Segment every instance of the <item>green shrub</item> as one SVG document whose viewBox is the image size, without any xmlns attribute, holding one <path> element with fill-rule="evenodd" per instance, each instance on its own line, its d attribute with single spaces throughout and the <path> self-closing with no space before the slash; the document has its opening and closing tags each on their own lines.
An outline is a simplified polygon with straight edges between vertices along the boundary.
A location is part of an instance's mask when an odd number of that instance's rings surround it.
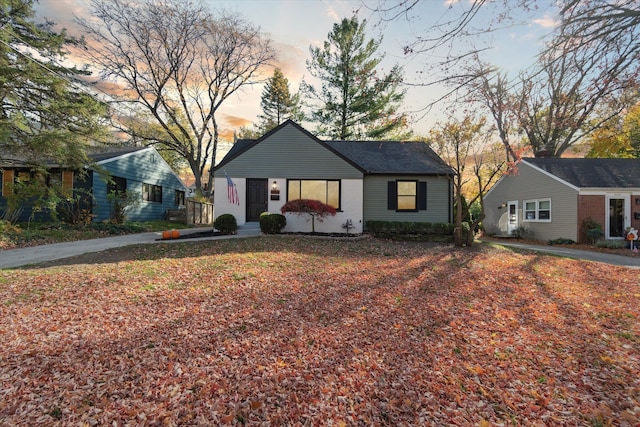
<svg viewBox="0 0 640 427">
<path fill-rule="evenodd" d="M 63 222 L 76 225 L 76 224 L 85 225 L 91 224 L 95 215 L 91 213 L 95 209 L 96 203 L 95 198 L 91 192 L 91 191 L 84 189 L 76 189 L 72 197 L 64 197 L 59 200 L 56 207 L 56 211 L 59 219 Z"/>
<path fill-rule="evenodd" d="M 604 236 L 601 224 L 598 223 L 590 217 L 588 217 L 583 220 L 581 225 L 581 229 L 587 239 L 588 243 L 594 244 Z"/>
<path fill-rule="evenodd" d="M 447 223 L 413 222 L 389 221 L 381 221 L 369 220 L 365 222 L 366 230 L 377 237 L 400 239 L 424 240 L 444 242 L 450 242 L 452 237 L 454 228 L 453 224 Z"/>
<path fill-rule="evenodd" d="M 133 192 L 130 192 L 126 191 L 112 191 L 107 194 L 107 199 L 110 206 L 110 221 L 117 224 L 124 224 L 126 220 L 126 213 L 130 208 L 137 207 L 140 203 L 139 195 Z"/>
<path fill-rule="evenodd" d="M 615 249 L 622 249 L 626 248 L 627 242 L 623 240 L 608 240 L 600 239 L 595 243 L 596 247 L 600 248 Z"/>
<path fill-rule="evenodd" d="M 104 232 L 110 235 L 120 235 L 136 233 L 141 233 L 147 231 L 145 227 L 139 224 L 133 223 L 125 223 L 121 224 L 110 222 L 104 222 L 102 223 L 93 223 L 87 226 L 89 228 L 93 230 Z"/>
<path fill-rule="evenodd" d="M 17 233 L 21 232 L 21 230 L 19 226 L 13 224 L 9 221 L 4 220 L 0 219 L 0 233 Z"/>
<path fill-rule="evenodd" d="M 561 238 L 556 238 L 558 239 L 549 240 L 548 243 L 550 245 L 568 245 L 575 244 L 575 241 L 571 240 L 573 239 Z"/>
<path fill-rule="evenodd" d="M 533 231 L 523 226 L 520 226 L 511 232 L 511 236 L 517 239 L 529 240 L 533 240 L 534 235 Z"/>
<path fill-rule="evenodd" d="M 264 212 L 260 216 L 259 221 L 261 232 L 268 234 L 279 234 L 286 224 L 286 217 L 281 214 Z"/>
<path fill-rule="evenodd" d="M 223 214 L 215 219 L 214 224 L 214 228 L 225 234 L 235 234 L 237 230 L 237 222 L 235 217 L 231 214 Z"/>
</svg>

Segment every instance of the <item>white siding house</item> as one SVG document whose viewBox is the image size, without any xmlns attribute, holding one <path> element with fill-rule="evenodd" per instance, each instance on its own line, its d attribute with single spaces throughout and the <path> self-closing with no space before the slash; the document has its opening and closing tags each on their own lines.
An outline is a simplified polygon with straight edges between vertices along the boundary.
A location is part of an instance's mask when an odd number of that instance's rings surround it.
<svg viewBox="0 0 640 427">
<path fill-rule="evenodd" d="M 321 222 L 315 221 L 315 232 L 340 233 L 346 230 L 342 227 L 348 222 L 352 223 L 351 233 L 362 233 L 365 228 L 365 221 L 370 219 L 400 221 L 450 222 L 452 201 L 450 179 L 454 172 L 424 143 L 388 141 L 322 141 L 292 121 L 287 121 L 257 140 L 239 140 L 214 170 L 214 208 L 216 217 L 228 213 L 234 215 L 239 225 L 258 220 L 262 212 L 278 213 L 287 200 L 306 198 L 319 200 L 336 207 L 337 215 L 327 217 Z M 310 232 L 312 228 L 310 217 L 288 213 L 285 232 Z M 410 195 L 400 195 L 390 188 L 398 185 L 412 189 Z M 383 187 L 367 186 L 367 179 L 383 180 Z M 398 197 L 404 197 L 410 208 L 398 207 Z"/>
</svg>

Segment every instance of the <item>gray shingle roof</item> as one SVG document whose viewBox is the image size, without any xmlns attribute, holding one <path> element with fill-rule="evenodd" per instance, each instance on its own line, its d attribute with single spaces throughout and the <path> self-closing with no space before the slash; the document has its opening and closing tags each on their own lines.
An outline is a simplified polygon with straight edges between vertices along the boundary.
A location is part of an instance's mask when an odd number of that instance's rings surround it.
<svg viewBox="0 0 640 427">
<path fill-rule="evenodd" d="M 377 141 L 325 141 L 325 143 L 348 159 L 369 174 L 454 174 L 453 170 L 439 158 L 427 144 L 423 142 Z"/>
<path fill-rule="evenodd" d="M 95 162 L 99 162 L 105 160 L 117 157 L 134 152 L 146 149 L 147 147 L 117 146 L 107 147 L 87 147 L 87 156 Z M 4 166 L 5 167 L 28 166 L 30 160 L 23 156 L 6 153 L 0 153 L 0 167 Z M 59 162 L 51 158 L 44 158 L 36 161 L 41 162 L 44 166 L 51 167 L 58 167 L 60 166 Z"/>
<path fill-rule="evenodd" d="M 566 158 L 527 158 L 522 160 L 539 168 L 579 188 L 640 188 L 640 159 L 616 159 Z"/>
<path fill-rule="evenodd" d="M 237 141 L 216 168 L 220 167 L 261 141 L 270 137 L 285 125 L 290 124 L 294 126 L 347 161 L 367 174 L 411 174 L 450 175 L 455 173 L 425 142 L 375 141 L 325 141 L 319 139 L 296 123 L 288 120 L 257 140 L 242 139 Z"/>
</svg>

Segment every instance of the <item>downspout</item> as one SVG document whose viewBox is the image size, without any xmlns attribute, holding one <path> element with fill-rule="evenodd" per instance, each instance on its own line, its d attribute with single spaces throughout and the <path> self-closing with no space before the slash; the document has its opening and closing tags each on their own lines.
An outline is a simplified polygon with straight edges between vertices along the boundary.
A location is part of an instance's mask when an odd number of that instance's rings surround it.
<svg viewBox="0 0 640 427">
<path fill-rule="evenodd" d="M 453 188 L 454 184 L 453 181 L 453 177 L 452 175 L 448 175 L 449 179 L 449 204 L 448 208 L 449 214 L 449 224 L 453 224 L 454 220 L 453 219 L 453 199 L 454 197 L 453 192 Z"/>
</svg>

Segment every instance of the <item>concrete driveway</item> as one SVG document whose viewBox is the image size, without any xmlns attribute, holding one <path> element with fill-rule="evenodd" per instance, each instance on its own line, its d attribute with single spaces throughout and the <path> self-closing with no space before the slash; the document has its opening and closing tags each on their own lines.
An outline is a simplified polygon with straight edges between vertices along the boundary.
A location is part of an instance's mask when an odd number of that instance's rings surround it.
<svg viewBox="0 0 640 427">
<path fill-rule="evenodd" d="M 483 241 L 482 242 L 520 249 L 536 251 L 549 254 L 570 258 L 604 263 L 632 268 L 640 268 L 640 258 L 594 251 L 582 250 L 556 246 L 552 245 L 537 245 L 518 242 L 489 240 Z"/>
<path fill-rule="evenodd" d="M 13 268 L 31 264 L 67 258 L 91 252 L 98 252 L 109 249 L 137 244 L 168 243 L 202 240 L 225 239 L 255 236 L 260 235 L 259 225 L 251 223 L 239 227 L 237 234 L 211 237 L 195 238 L 188 240 L 161 240 L 162 232 L 151 232 L 85 240 L 53 244 L 24 248 L 0 251 L 0 269 Z M 184 235 L 212 230 L 212 227 L 203 228 L 183 229 L 179 231 Z"/>
</svg>

